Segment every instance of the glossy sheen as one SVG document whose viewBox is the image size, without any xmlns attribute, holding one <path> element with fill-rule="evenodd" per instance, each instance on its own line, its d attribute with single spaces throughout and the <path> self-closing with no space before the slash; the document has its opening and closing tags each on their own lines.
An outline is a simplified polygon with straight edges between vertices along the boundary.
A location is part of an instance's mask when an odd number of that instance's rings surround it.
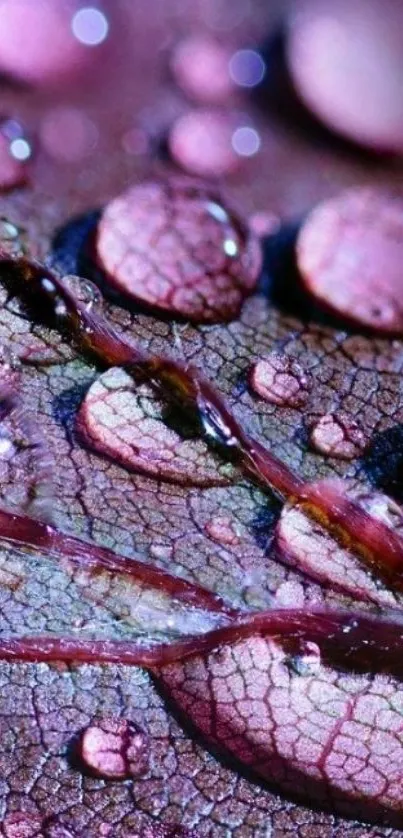
<svg viewBox="0 0 403 838">
<path fill-rule="evenodd" d="M 311 518 L 303 504 L 292 504 L 284 506 L 276 529 L 275 544 L 282 561 L 298 569 L 308 576 L 335 589 L 363 600 L 369 601 L 384 607 L 394 607 L 403 608 L 403 596 L 392 587 L 373 575 L 366 566 L 348 546 L 337 545 L 327 531 L 315 520 Z M 386 524 L 390 528 L 401 532 L 403 527 L 402 510 L 387 496 L 377 492 L 367 493 L 361 488 L 359 493 L 354 493 L 357 501 L 370 515 Z"/>
<path fill-rule="evenodd" d="M 277 352 L 273 352 L 254 364 L 249 373 L 249 380 L 251 388 L 256 394 L 269 403 L 281 406 L 300 407 L 307 403 L 311 387 L 311 381 L 309 376 L 297 361 L 291 357 Z"/>
<path fill-rule="evenodd" d="M 137 385 L 121 368 L 113 368 L 99 377 L 89 388 L 78 415 L 77 430 L 82 440 L 101 454 L 105 454 L 129 469 L 182 484 L 205 486 L 229 482 L 224 468 L 200 439 L 183 439 L 178 432 L 168 426 L 164 420 L 164 402 L 156 397 L 151 387 L 146 384 Z"/>
<path fill-rule="evenodd" d="M 79 756 L 85 768 L 96 775 L 106 779 L 121 780 L 131 777 L 139 777 L 147 772 L 149 761 L 149 742 L 147 734 L 140 728 L 132 722 L 119 718 L 107 717 L 96 720 L 82 732 L 77 747 Z"/>
<path fill-rule="evenodd" d="M 361 429 L 355 420 L 350 417 L 345 413 L 337 412 L 333 413 L 325 414 L 315 421 L 311 429 L 310 443 L 313 449 L 322 454 L 344 460 L 351 460 L 363 453 L 366 446 L 366 441 L 365 436 Z"/>
<path fill-rule="evenodd" d="M 287 49 L 289 67 L 297 91 L 303 101 L 328 127 L 353 140 L 380 151 L 403 151 L 403 103 L 401 92 L 403 81 L 403 8 L 401 3 L 392 0 L 295 0 L 290 20 Z"/>
<path fill-rule="evenodd" d="M 152 181 L 132 187 L 107 205 L 99 223 L 96 244 L 97 261 L 108 275 L 110 282 L 125 294 L 136 300 L 174 315 L 180 315 L 197 322 L 212 322 L 231 319 L 237 315 L 244 299 L 254 288 L 260 272 L 262 260 L 260 246 L 257 239 L 222 202 L 221 197 L 202 183 L 179 178 L 160 183 Z"/>
<path fill-rule="evenodd" d="M 297 260 L 304 286 L 317 302 L 349 321 L 378 332 L 394 334 L 403 332 L 403 284 L 401 268 L 403 256 L 403 200 L 397 196 L 374 189 L 356 188 L 342 193 L 331 199 L 320 204 L 311 211 L 301 229 L 297 241 Z"/>
</svg>

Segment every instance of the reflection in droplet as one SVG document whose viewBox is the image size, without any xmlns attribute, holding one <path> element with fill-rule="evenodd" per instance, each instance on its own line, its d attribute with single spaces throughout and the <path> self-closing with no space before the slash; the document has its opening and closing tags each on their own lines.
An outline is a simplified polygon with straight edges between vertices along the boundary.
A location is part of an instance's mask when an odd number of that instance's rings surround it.
<svg viewBox="0 0 403 838">
<path fill-rule="evenodd" d="M 93 7 L 83 7 L 76 12 L 73 17 L 71 26 L 73 34 L 79 42 L 87 46 L 96 46 L 102 43 L 107 37 L 109 30 L 109 25 L 108 20 L 104 14 L 100 9 Z"/>
<path fill-rule="evenodd" d="M 256 51 L 252 49 L 242 49 L 235 52 L 229 63 L 229 70 L 230 76 L 235 83 L 241 87 L 250 88 L 257 86 L 263 80 L 266 70 L 266 65 L 261 55 Z"/>
</svg>

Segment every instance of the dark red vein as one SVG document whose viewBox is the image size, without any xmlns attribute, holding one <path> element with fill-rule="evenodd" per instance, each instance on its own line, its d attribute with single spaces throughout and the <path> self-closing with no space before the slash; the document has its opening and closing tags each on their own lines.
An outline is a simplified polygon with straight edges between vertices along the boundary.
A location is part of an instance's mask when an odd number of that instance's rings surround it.
<svg viewBox="0 0 403 838">
<path fill-rule="evenodd" d="M 46 637 L 0 638 L 0 659 L 13 661 L 48 662 L 55 661 L 95 663 L 116 663 L 139 666 L 156 671 L 165 665 L 201 654 L 208 654 L 220 649 L 224 645 L 233 644 L 252 636 L 265 636 L 273 638 L 295 652 L 300 642 L 308 639 L 317 643 L 320 647 L 322 658 L 336 663 L 347 670 L 391 673 L 399 677 L 403 677 L 403 617 L 392 610 L 381 617 L 339 610 L 313 609 L 278 609 L 268 612 L 240 617 L 229 626 L 173 643 L 147 646 L 125 641 L 113 641 L 73 640 L 65 638 Z"/>
<path fill-rule="evenodd" d="M 183 366 L 171 359 L 149 355 L 119 335 L 105 319 L 76 300 L 60 279 L 48 270 L 25 259 L 2 261 L 2 270 L 5 278 L 35 312 L 38 317 L 38 306 L 42 317 L 45 312 L 52 317 L 56 326 L 69 335 L 83 352 L 88 352 L 104 365 L 123 365 L 136 375 L 142 374 L 159 389 L 197 413 L 206 440 L 221 444 L 222 448 L 235 455 L 244 473 L 284 497 L 305 502 L 309 513 L 320 521 L 338 539 L 358 552 L 365 561 L 393 580 L 394 584 L 403 584 L 397 577 L 403 569 L 403 541 L 399 536 L 380 521 L 376 521 L 353 501 L 346 498 L 343 488 L 321 489 L 319 484 L 308 485 L 267 449 L 243 430 L 221 397 L 210 384 L 191 368 Z"/>
<path fill-rule="evenodd" d="M 226 604 L 221 598 L 202 587 L 151 566 L 140 560 L 121 556 L 108 549 L 64 533 L 51 526 L 23 515 L 17 515 L 0 509 L 0 538 L 11 545 L 28 550 L 39 551 L 55 559 L 64 559 L 78 567 L 94 571 L 105 571 L 127 575 L 140 583 L 167 593 L 174 599 L 189 606 L 203 609 L 232 618 L 240 612 Z"/>
</svg>

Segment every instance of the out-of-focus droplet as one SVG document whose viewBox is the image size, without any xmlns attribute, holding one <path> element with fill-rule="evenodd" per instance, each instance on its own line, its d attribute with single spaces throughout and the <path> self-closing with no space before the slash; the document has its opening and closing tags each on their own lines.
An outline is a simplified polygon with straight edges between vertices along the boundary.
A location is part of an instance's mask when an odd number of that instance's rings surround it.
<svg viewBox="0 0 403 838">
<path fill-rule="evenodd" d="M 305 405 L 309 397 L 311 381 L 309 376 L 295 359 L 287 355 L 272 351 L 269 355 L 255 363 L 251 368 L 249 374 L 249 380 L 251 388 L 256 394 L 268 402 L 279 406 L 298 407 Z"/>
<path fill-rule="evenodd" d="M 331 129 L 353 140 L 379 151 L 403 151 L 403 3 L 394 0 L 302 0 L 296 0 L 290 20 L 287 48 L 288 63 L 296 90 L 306 105 Z"/>
<path fill-rule="evenodd" d="M 310 441 L 313 448 L 320 453 L 340 459 L 349 460 L 361 455 L 365 449 L 366 445 L 366 439 L 364 433 L 353 418 L 340 411 L 323 415 L 314 424 L 312 428 Z"/>
<path fill-rule="evenodd" d="M 232 146 L 235 152 L 241 157 L 253 157 L 259 150 L 261 143 L 260 135 L 252 126 L 238 126 L 235 130 L 232 136 Z"/>
<path fill-rule="evenodd" d="M 60 106 L 51 110 L 45 115 L 40 128 L 40 136 L 43 147 L 49 155 L 59 161 L 74 163 L 91 154 L 97 144 L 99 133 L 95 124 L 81 109 Z"/>
<path fill-rule="evenodd" d="M 86 46 L 96 46 L 102 43 L 107 37 L 109 30 L 109 23 L 107 17 L 99 8 L 90 6 L 80 8 L 74 15 L 72 19 L 71 26 L 73 34 L 78 41 Z"/>
<path fill-rule="evenodd" d="M 173 53 L 171 61 L 171 68 L 176 81 L 183 91 L 191 98 L 198 102 L 209 104 L 219 104 L 225 101 L 234 89 L 228 70 L 229 58 L 228 50 L 218 42 L 210 38 L 198 36 L 192 36 L 178 43 Z"/>
<path fill-rule="evenodd" d="M 394 334 L 403 332 L 402 279 L 403 237 L 403 199 L 395 192 L 387 193 L 380 188 L 372 187 L 353 187 L 317 205 L 308 215 L 299 232 L 296 247 L 298 266 L 305 289 L 323 307 L 364 328 L 370 328 L 376 332 Z"/>
<path fill-rule="evenodd" d="M 265 63 L 261 55 L 256 50 L 250 49 L 241 49 L 234 53 L 229 62 L 229 74 L 234 83 L 241 87 L 248 88 L 252 88 L 261 83 L 265 75 L 266 69 Z"/>
<path fill-rule="evenodd" d="M 150 747 L 149 738 L 145 731 L 136 724 L 121 718 L 106 717 L 95 720 L 81 734 L 75 746 L 74 753 L 75 758 L 79 760 L 85 770 L 99 777 L 115 780 L 120 780 L 144 775 L 148 770 L 150 754 Z"/>
<path fill-rule="evenodd" d="M 179 118 L 172 127 L 168 138 L 169 148 L 173 158 L 177 164 L 190 173 L 208 177 L 218 177 L 227 175 L 237 169 L 240 163 L 239 154 L 233 149 L 234 120 L 231 114 L 212 110 L 191 110 Z"/>
<path fill-rule="evenodd" d="M 89 66 L 88 51 L 74 35 L 71 26 L 72 4 L 69 0 L 62 2 L 51 0 L 3 0 L 0 4 L 0 69 L 21 81 L 51 87 L 58 87 L 61 83 L 73 78 L 77 78 Z"/>
</svg>

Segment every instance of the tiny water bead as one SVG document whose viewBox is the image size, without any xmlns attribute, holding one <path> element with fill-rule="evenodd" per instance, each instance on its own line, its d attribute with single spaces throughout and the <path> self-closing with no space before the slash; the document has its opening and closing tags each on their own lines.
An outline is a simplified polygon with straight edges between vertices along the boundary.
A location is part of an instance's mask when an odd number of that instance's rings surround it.
<svg viewBox="0 0 403 838">
<path fill-rule="evenodd" d="M 362 430 L 353 418 L 341 411 L 323 415 L 312 425 L 310 440 L 311 445 L 317 452 L 340 459 L 346 460 L 350 460 L 360 456 L 364 452 L 367 442 L 366 438 Z"/>
<path fill-rule="evenodd" d="M 261 246 L 257 239 L 233 212 L 226 207 L 220 195 L 201 182 L 183 178 L 172 178 L 164 182 L 151 181 L 130 188 L 107 205 L 99 222 L 95 245 L 97 260 L 111 284 L 133 299 L 174 315 L 179 315 L 196 322 L 217 322 L 234 318 L 238 313 L 245 297 L 253 291 L 260 273 L 262 262 Z"/>
<path fill-rule="evenodd" d="M 201 109 L 195 109 L 187 112 L 178 118 L 171 128 L 168 139 L 168 146 L 173 159 L 180 167 L 191 174 L 202 177 L 223 177 L 236 171 L 240 165 L 240 158 L 233 146 L 233 136 L 236 129 L 236 121 L 232 115 L 224 111 Z"/>
<path fill-rule="evenodd" d="M 171 69 L 175 79 L 178 84 L 188 97 L 198 102 L 209 104 L 217 104 L 224 103 L 233 91 L 234 86 L 229 73 L 230 52 L 227 48 L 211 38 L 204 36 L 193 35 L 178 43 L 171 58 Z"/>
<path fill-rule="evenodd" d="M 74 756 L 88 772 L 104 779 L 119 780 L 142 776 L 148 771 L 150 758 L 150 745 L 148 735 L 141 727 L 134 723 L 121 718 L 105 717 L 93 721 L 80 735 L 74 747 Z"/>
<path fill-rule="evenodd" d="M 269 403 L 280 406 L 301 407 L 305 405 L 310 397 L 311 381 L 310 377 L 296 360 L 288 355 L 273 352 L 254 364 L 249 373 L 250 388 L 259 396 Z"/>
<path fill-rule="evenodd" d="M 297 241 L 297 262 L 305 289 L 318 303 L 347 320 L 380 333 L 394 334 L 403 332 L 403 304 L 401 267 L 403 256 L 403 199 L 395 194 L 388 194 L 377 188 L 356 187 L 320 204 L 309 214 L 300 231 Z"/>
</svg>

